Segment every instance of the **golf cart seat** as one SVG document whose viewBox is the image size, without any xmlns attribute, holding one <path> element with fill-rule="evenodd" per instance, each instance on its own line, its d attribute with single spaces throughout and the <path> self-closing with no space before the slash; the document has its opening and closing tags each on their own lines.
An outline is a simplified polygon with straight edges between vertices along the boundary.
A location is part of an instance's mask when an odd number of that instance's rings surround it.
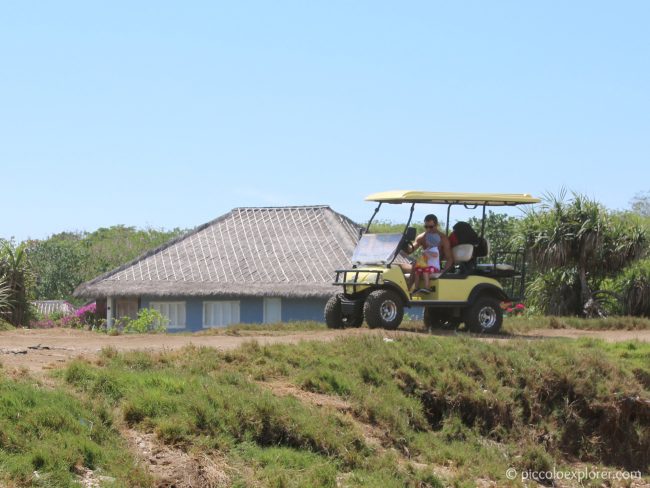
<svg viewBox="0 0 650 488">
<path fill-rule="evenodd" d="M 474 271 L 481 274 L 492 277 L 507 277 L 514 276 L 516 273 L 514 266 L 503 263 L 494 263 L 476 264 L 476 258 L 481 257 L 489 256 L 489 245 L 487 240 L 480 238 L 478 245 L 466 244 L 459 244 L 452 248 L 454 262 L 458 264 L 459 270 L 463 273 L 470 273 Z"/>
<path fill-rule="evenodd" d="M 509 264 L 501 263 L 485 263 L 483 264 L 478 264 L 477 269 L 487 272 L 494 271 L 508 273 L 506 272 L 514 271 L 514 266 Z"/>
<path fill-rule="evenodd" d="M 453 259 L 454 257 L 454 263 L 466 263 L 472 260 L 474 256 L 474 246 L 471 244 L 459 244 L 452 248 Z"/>
</svg>

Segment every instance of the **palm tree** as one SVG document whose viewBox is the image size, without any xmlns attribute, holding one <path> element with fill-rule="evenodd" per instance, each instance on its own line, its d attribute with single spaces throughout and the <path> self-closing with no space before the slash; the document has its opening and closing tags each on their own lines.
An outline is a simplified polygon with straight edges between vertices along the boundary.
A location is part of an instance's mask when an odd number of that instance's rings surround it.
<svg viewBox="0 0 650 488">
<path fill-rule="evenodd" d="M 9 312 L 11 308 L 11 299 L 10 301 L 11 294 L 11 290 L 9 286 L 8 286 L 3 278 L 0 278 L 0 318 Z"/>
<path fill-rule="evenodd" d="M 29 318 L 30 305 L 28 295 L 28 289 L 32 281 L 31 274 L 29 270 L 24 246 L 20 245 L 14 248 L 11 244 L 5 243 L 0 250 L 0 277 L 9 291 L 8 296 L 5 300 L 8 301 L 9 309 L 4 311 L 4 315 L 13 325 L 20 325 L 25 323 Z"/>
<path fill-rule="evenodd" d="M 562 284 L 567 294 L 558 297 L 556 293 L 549 293 L 544 302 L 538 302 L 548 314 L 568 308 L 551 302 L 552 299 L 572 303 L 573 314 L 583 315 L 585 305 L 592 297 L 592 292 L 604 278 L 612 276 L 633 261 L 640 258 L 646 246 L 647 236 L 639 223 L 611 215 L 600 203 L 575 193 L 567 202 L 566 191 L 562 190 L 558 196 L 546 194 L 540 207 L 529 212 L 521 221 L 518 231 L 530 253 L 530 259 L 539 274 L 531 289 L 538 292 L 546 286 L 558 290 Z"/>
</svg>

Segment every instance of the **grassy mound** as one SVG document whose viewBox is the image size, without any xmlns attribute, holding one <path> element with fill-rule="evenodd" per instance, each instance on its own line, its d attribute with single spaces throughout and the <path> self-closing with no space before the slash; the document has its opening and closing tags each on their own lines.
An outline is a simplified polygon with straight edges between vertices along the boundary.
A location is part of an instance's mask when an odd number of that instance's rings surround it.
<svg viewBox="0 0 650 488">
<path fill-rule="evenodd" d="M 375 336 L 327 342 L 262 347 L 253 342 L 235 351 L 221 353 L 213 349 L 189 348 L 180 352 L 154 355 L 105 351 L 99 365 L 76 360 L 65 371 L 65 381 L 87 396 L 100 398 L 119 409 L 124 420 L 139 430 L 154 431 L 160 440 L 189 452 L 226 453 L 234 482 L 284 486 L 332 486 L 342 479 L 347 486 L 440 486 L 439 475 L 461 481 L 485 477 L 506 485 L 505 470 L 510 466 L 537 471 L 578 461 L 647 472 L 650 461 L 650 345 L 634 342 L 612 345 L 594 341 L 544 341 L 489 344 L 466 338 L 427 337 L 384 340 Z M 280 394 L 273 386 L 281 383 L 291 394 Z"/>
<path fill-rule="evenodd" d="M 504 320 L 503 331 L 507 333 L 521 333 L 536 329 L 574 329 L 599 331 L 604 330 L 646 330 L 650 329 L 650 319 L 642 317 L 620 316 L 614 316 L 596 319 L 587 319 L 576 317 L 551 317 L 542 316 L 538 317 L 511 317 Z"/>
<path fill-rule="evenodd" d="M 91 469 L 107 479 L 113 486 L 144 486 L 150 483 L 148 476 L 135 465 L 118 433 L 111 428 L 111 413 L 104 409 L 84 403 L 60 391 L 49 391 L 32 382 L 18 381 L 0 377 L 0 486 L 72 487 L 77 475 Z"/>
</svg>

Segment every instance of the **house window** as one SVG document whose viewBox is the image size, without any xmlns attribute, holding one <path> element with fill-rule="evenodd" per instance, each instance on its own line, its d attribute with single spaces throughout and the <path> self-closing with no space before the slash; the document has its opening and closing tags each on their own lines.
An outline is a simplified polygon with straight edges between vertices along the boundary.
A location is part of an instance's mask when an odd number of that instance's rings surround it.
<svg viewBox="0 0 650 488">
<path fill-rule="evenodd" d="M 115 302 L 115 310 L 116 308 L 115 318 L 119 319 L 125 317 L 132 319 L 136 319 L 138 314 L 138 298 L 118 298 Z"/>
<path fill-rule="evenodd" d="M 151 302 L 149 307 L 159 312 L 170 321 L 167 326 L 168 329 L 181 329 L 186 327 L 186 311 L 185 302 Z"/>
<path fill-rule="evenodd" d="M 264 310 L 263 323 L 276 323 L 281 322 L 281 318 L 282 304 L 281 298 L 264 298 Z"/>
<path fill-rule="evenodd" d="M 203 328 L 216 327 L 224 327 L 231 324 L 240 322 L 240 301 L 215 301 L 213 302 L 204 302 L 203 309 Z"/>
</svg>

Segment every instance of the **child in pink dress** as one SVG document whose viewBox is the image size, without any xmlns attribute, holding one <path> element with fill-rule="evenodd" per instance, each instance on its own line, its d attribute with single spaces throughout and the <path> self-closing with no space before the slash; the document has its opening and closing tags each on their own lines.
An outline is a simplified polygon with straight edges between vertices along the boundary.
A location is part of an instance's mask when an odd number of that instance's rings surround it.
<svg viewBox="0 0 650 488">
<path fill-rule="evenodd" d="M 438 246 L 432 245 L 426 248 L 416 262 L 413 271 L 415 274 L 415 278 L 413 290 L 417 289 L 420 285 L 420 278 L 424 278 L 424 287 L 417 290 L 419 292 L 430 292 L 430 277 L 438 278 L 440 271 L 440 262 Z M 428 238 L 427 240 L 427 245 L 431 244 Z"/>
</svg>

